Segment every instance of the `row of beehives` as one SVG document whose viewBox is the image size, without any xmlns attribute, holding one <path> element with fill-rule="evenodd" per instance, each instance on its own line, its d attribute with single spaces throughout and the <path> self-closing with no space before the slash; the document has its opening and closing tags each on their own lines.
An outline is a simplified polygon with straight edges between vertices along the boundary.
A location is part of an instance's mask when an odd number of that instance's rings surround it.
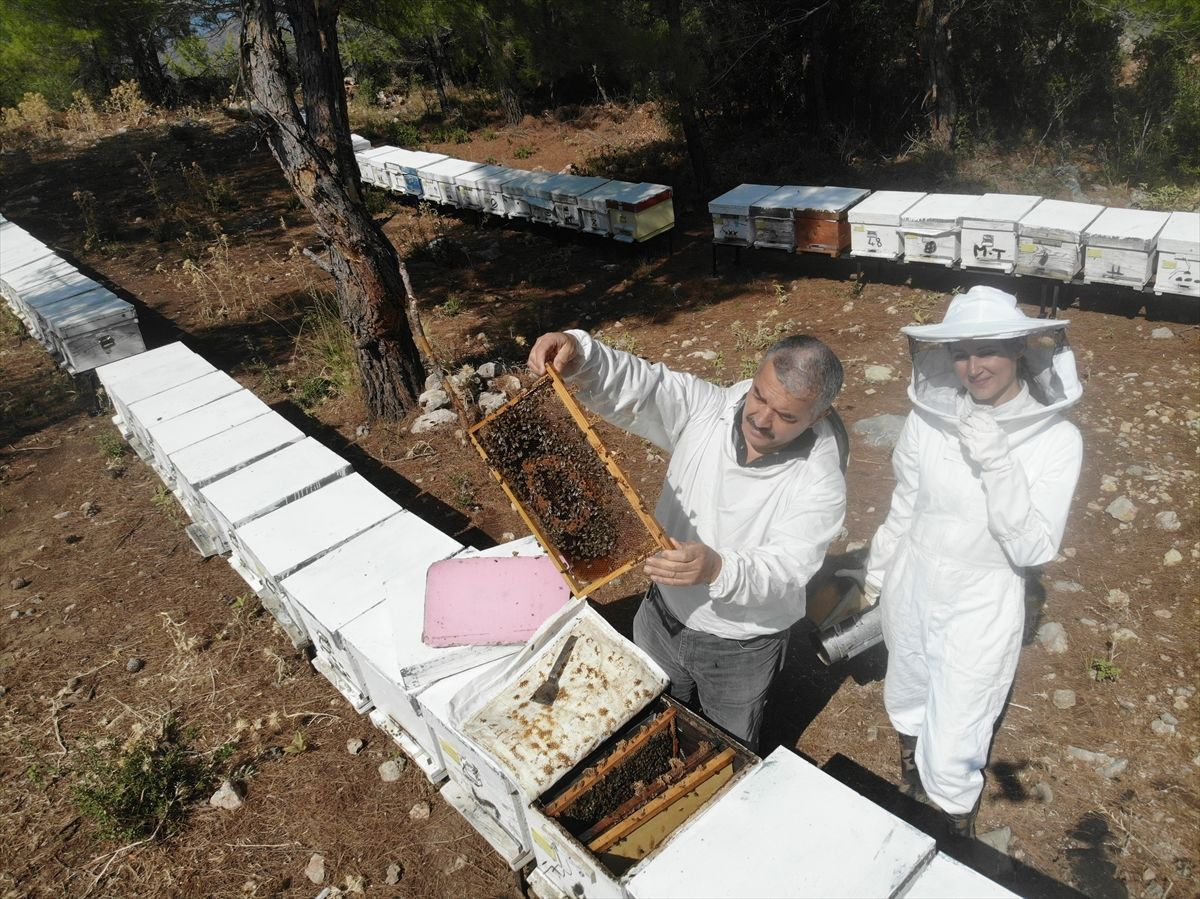
<svg viewBox="0 0 1200 899">
<path fill-rule="evenodd" d="M 144 346 L 133 306 L 83 274 L 22 228 L 0 216 L 0 293 L 35 338 L 45 346 L 55 360 L 72 374 L 89 371 L 99 366 L 144 351 Z"/>
<path fill-rule="evenodd" d="M 709 202 L 715 244 L 815 252 L 913 262 L 1089 283 L 1108 283 L 1143 289 L 1153 280 L 1154 292 L 1200 297 L 1200 213 L 1138 210 L 1012 194 L 960 195 L 834 187 L 798 187 L 744 184 Z"/>
<path fill-rule="evenodd" d="M 653 661 L 609 626 L 586 601 L 568 600 L 521 645 L 427 646 L 426 572 L 449 559 L 485 559 L 496 565 L 543 552 L 530 537 L 480 552 L 444 534 L 374 489 L 342 459 L 286 422 L 251 393 L 177 342 L 103 367 L 96 372 L 117 410 L 113 420 L 138 453 L 159 473 L 194 520 L 188 531 L 204 553 L 224 552 L 298 647 L 312 643 L 314 664 L 353 705 L 407 752 L 443 795 L 516 870 L 533 861 L 529 885 L 541 897 L 713 895 L 1012 896 L 1008 891 L 937 853 L 932 839 L 860 796 L 783 747 L 762 760 L 662 694 L 667 678 Z M 545 706 L 531 699 L 569 639 L 571 646 L 555 702 Z M 472 596 L 482 617 L 504 577 L 494 573 Z"/>
<path fill-rule="evenodd" d="M 364 138 L 355 136 L 355 154 L 363 181 L 392 192 L 443 205 L 571 229 L 631 243 L 644 241 L 674 226 L 672 189 L 663 185 L 612 180 L 599 177 L 537 172 L 457 159 L 441 154 L 383 146 L 371 148 Z"/>
</svg>

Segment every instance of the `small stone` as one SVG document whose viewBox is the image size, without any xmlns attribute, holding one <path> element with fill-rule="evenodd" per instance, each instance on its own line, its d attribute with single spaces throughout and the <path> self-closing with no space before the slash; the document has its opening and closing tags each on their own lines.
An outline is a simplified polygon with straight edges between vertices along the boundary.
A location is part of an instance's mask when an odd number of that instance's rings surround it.
<svg viewBox="0 0 1200 899">
<path fill-rule="evenodd" d="M 231 811 L 239 809 L 243 804 L 243 799 L 236 785 L 231 780 L 224 780 L 218 790 L 210 797 L 209 804 L 214 807 Z"/>
<path fill-rule="evenodd" d="M 1142 877 L 1144 883 L 1149 883 L 1157 878 L 1157 872 L 1153 867 L 1144 870 Z"/>
<path fill-rule="evenodd" d="M 1116 499 L 1106 507 L 1105 512 L 1111 517 L 1122 522 L 1132 522 L 1136 517 L 1138 510 L 1136 506 L 1125 496 L 1121 496 Z"/>
<path fill-rule="evenodd" d="M 1155 515 L 1155 526 L 1161 530 L 1171 532 L 1178 531 L 1182 525 L 1180 520 L 1176 512 L 1172 510 L 1169 510 L 1160 512 Z"/>
<path fill-rule="evenodd" d="M 1105 765 L 1098 769 L 1099 773 L 1107 779 L 1111 780 L 1116 778 L 1125 772 L 1129 764 L 1128 759 L 1122 758 L 1118 758 Z"/>
<path fill-rule="evenodd" d="M 1180 563 L 1183 558 L 1181 553 L 1177 550 L 1173 548 L 1165 553 L 1162 560 L 1163 567 L 1172 567 Z"/>
<path fill-rule="evenodd" d="M 1071 580 L 1063 579 L 1056 579 L 1051 582 L 1051 587 L 1054 591 L 1059 592 L 1073 593 L 1082 592 L 1084 589 L 1083 585 Z"/>
<path fill-rule="evenodd" d="M 1130 603 L 1130 597 L 1125 591 L 1118 589 L 1110 589 L 1105 599 L 1106 604 L 1111 608 L 1116 609 L 1125 609 L 1129 607 Z"/>
<path fill-rule="evenodd" d="M 94 502 L 88 501 L 81 504 L 80 511 L 87 517 L 92 517 L 100 512 L 100 507 Z"/>
<path fill-rule="evenodd" d="M 717 351 L 707 350 L 698 350 L 687 354 L 689 358 L 698 358 L 707 361 L 714 361 L 718 356 Z"/>
<path fill-rule="evenodd" d="M 1034 793 L 1040 801 L 1047 804 L 1052 802 L 1054 798 L 1054 794 L 1050 785 L 1043 781 L 1039 781 L 1034 788 Z"/>
<path fill-rule="evenodd" d="M 65 510 L 55 514 L 53 517 L 56 520 L 62 520 L 71 515 L 71 512 L 69 510 Z"/>
<path fill-rule="evenodd" d="M 1165 892 L 1162 886 L 1157 882 L 1149 885 L 1143 894 L 1146 899 L 1164 899 L 1165 895 Z"/>
<path fill-rule="evenodd" d="M 1167 609 L 1159 609 L 1154 611 L 1154 616 L 1165 620 L 1173 618 L 1173 612 Z"/>
<path fill-rule="evenodd" d="M 1164 712 L 1159 718 L 1166 724 L 1172 727 L 1176 727 L 1179 723 L 1178 719 L 1169 712 Z"/>
<path fill-rule="evenodd" d="M 1119 485 L 1117 478 L 1111 475 L 1103 475 L 1102 478 L 1100 488 L 1103 492 L 1114 493 L 1118 491 Z"/>
<path fill-rule="evenodd" d="M 482 379 L 488 379 L 496 377 L 497 371 L 495 362 L 486 362 L 477 367 L 476 374 Z"/>
<path fill-rule="evenodd" d="M 378 769 L 381 779 L 385 782 L 394 782 L 399 780 L 403 769 L 399 759 L 391 759 L 380 764 Z"/>
<path fill-rule="evenodd" d="M 1132 629 L 1123 627 L 1118 629 L 1111 634 L 1110 640 L 1114 645 L 1121 642 L 1140 639 L 1136 633 Z"/>
<path fill-rule="evenodd" d="M 365 746 L 365 741 L 360 738 L 352 738 L 346 742 L 346 749 L 349 754 L 353 756 L 357 756 Z"/>
<path fill-rule="evenodd" d="M 137 657 L 130 657 L 126 663 L 126 670 L 130 673 L 136 673 L 142 670 L 145 664 L 143 660 Z"/>
<path fill-rule="evenodd" d="M 1175 336 L 1174 332 L 1168 327 L 1160 327 L 1152 330 L 1150 336 L 1153 339 L 1170 339 Z"/>
<path fill-rule="evenodd" d="M 489 414 L 497 410 L 506 403 L 508 398 L 506 393 L 498 391 L 494 392 L 488 391 L 480 393 L 477 401 L 481 411 L 485 414 Z"/>
<path fill-rule="evenodd" d="M 871 726 L 867 728 L 866 735 L 867 742 L 873 742 L 878 740 L 878 726 Z"/>
<path fill-rule="evenodd" d="M 398 863 L 392 863 L 387 867 L 384 882 L 389 885 L 395 885 L 403 878 L 404 870 L 402 865 Z"/>
<path fill-rule="evenodd" d="M 14 590 L 19 590 L 30 585 L 31 581 L 22 576 L 17 576 L 10 581 L 10 587 Z"/>
<path fill-rule="evenodd" d="M 450 403 L 449 394 L 440 388 L 433 388 L 424 392 L 418 397 L 418 401 L 422 407 L 426 412 L 430 412 L 447 407 Z"/>
<path fill-rule="evenodd" d="M 1074 691 L 1069 689 L 1060 689 L 1054 691 L 1052 701 L 1054 706 L 1063 711 L 1076 705 L 1076 695 Z"/>
<path fill-rule="evenodd" d="M 1111 761 L 1110 757 L 1102 753 L 1098 753 L 1078 747 L 1068 745 L 1066 750 L 1068 755 L 1087 764 L 1106 764 Z"/>
<path fill-rule="evenodd" d="M 450 409 L 441 408 L 419 416 L 411 426 L 410 433 L 415 435 L 427 432 L 436 428 L 458 422 L 458 415 Z"/>
<path fill-rule="evenodd" d="M 886 383 L 894 380 L 894 370 L 891 366 L 885 365 L 867 365 L 864 369 L 864 376 L 865 380 L 871 383 Z"/>
<path fill-rule="evenodd" d="M 364 876 L 360 875 L 347 875 L 344 880 L 344 885 L 343 889 L 344 893 L 361 895 L 365 894 L 366 881 Z"/>
<path fill-rule="evenodd" d="M 1005 826 L 996 830 L 981 834 L 977 838 L 978 841 L 994 849 L 1002 854 L 1007 855 L 1012 835 L 1011 827 Z"/>
<path fill-rule="evenodd" d="M 426 820 L 430 817 L 431 811 L 431 807 L 429 803 L 425 801 L 419 801 L 412 806 L 409 811 L 409 817 L 413 820 Z"/>
<path fill-rule="evenodd" d="M 467 859 L 462 854 L 457 855 L 444 870 L 444 874 L 452 874 L 463 869 L 467 866 Z"/>
<path fill-rule="evenodd" d="M 1065 630 L 1059 622 L 1046 622 L 1037 630 L 1037 640 L 1042 645 L 1046 652 L 1053 654 L 1061 654 L 1068 651 L 1068 642 Z"/>
<path fill-rule="evenodd" d="M 10 620 L 15 620 L 21 617 L 22 613 L 19 609 L 15 609 L 10 612 Z"/>
<path fill-rule="evenodd" d="M 1088 618 L 1080 618 L 1079 623 L 1087 627 L 1092 628 L 1098 628 L 1099 622 L 1094 619 Z"/>
<path fill-rule="evenodd" d="M 304 871 L 305 876 L 314 884 L 322 884 L 325 878 L 325 861 L 324 856 L 318 853 L 314 853 L 311 857 Z"/>
<path fill-rule="evenodd" d="M 356 427 L 355 434 L 357 438 L 363 438 L 369 436 L 371 432 L 370 426 L 364 424 Z"/>
<path fill-rule="evenodd" d="M 854 422 L 852 429 L 856 435 L 863 437 L 865 442 L 871 446 L 890 449 L 895 446 L 903 429 L 906 420 L 906 416 L 895 414 L 881 414 Z"/>
</svg>

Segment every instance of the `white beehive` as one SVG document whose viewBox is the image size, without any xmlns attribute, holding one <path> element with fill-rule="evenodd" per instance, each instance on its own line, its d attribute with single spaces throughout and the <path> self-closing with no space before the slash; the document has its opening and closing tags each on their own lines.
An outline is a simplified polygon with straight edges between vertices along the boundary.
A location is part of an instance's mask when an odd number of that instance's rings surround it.
<svg viewBox="0 0 1200 899">
<path fill-rule="evenodd" d="M 757 201 L 782 189 L 779 185 L 742 184 L 708 202 L 708 209 L 712 219 L 714 243 L 739 247 L 749 247 L 753 245 L 754 233 L 751 217 L 751 208 Z"/>
<path fill-rule="evenodd" d="M 1172 213 L 1159 235 L 1157 245 L 1157 263 L 1154 289 L 1157 294 L 1168 293 L 1200 298 L 1200 213 L 1176 211 Z"/>
<path fill-rule="evenodd" d="M 940 851 L 929 862 L 905 887 L 899 895 L 899 899 L 989 899 L 1018 899 L 1018 895 Z"/>
<path fill-rule="evenodd" d="M 1072 280 L 1083 267 L 1083 232 L 1105 209 L 1101 205 L 1049 199 L 1043 201 L 1022 217 L 1017 226 L 1017 256 L 1015 270 L 1018 274 L 1034 275 L 1066 281 Z"/>
<path fill-rule="evenodd" d="M 116 411 L 112 420 L 126 439 L 136 438 L 128 424 L 128 405 L 217 370 L 211 364 L 178 341 L 126 359 L 112 362 L 97 369 L 96 373 Z"/>
<path fill-rule="evenodd" d="M 506 178 L 502 183 L 500 188 L 504 204 L 504 215 L 509 218 L 520 219 L 530 219 L 530 208 L 527 199 L 527 190 L 534 180 L 534 173 L 525 170 L 511 169 L 509 173 L 511 177 Z"/>
<path fill-rule="evenodd" d="M 459 197 L 456 185 L 458 176 L 483 167 L 482 163 L 447 157 L 424 166 L 422 183 L 427 185 L 426 199 L 446 205 L 459 206 Z"/>
<path fill-rule="evenodd" d="M 219 526 L 201 492 L 204 487 L 291 444 L 305 439 L 301 431 L 275 412 L 268 411 L 182 449 L 170 456 L 174 477 L 176 495 L 203 533 L 188 529 L 204 555 L 224 551 L 228 544 L 226 530 Z"/>
<path fill-rule="evenodd" d="M 838 257 L 851 243 L 848 216 L 849 209 L 859 202 L 871 192 L 867 189 L 826 185 L 821 187 L 801 187 L 801 201 L 796 211 L 795 232 L 795 251 L 821 253 Z"/>
<path fill-rule="evenodd" d="M 170 461 L 172 456 L 185 448 L 270 411 L 268 406 L 251 391 L 240 389 L 169 419 L 148 427 L 151 457 L 150 462 L 168 485 L 174 488 L 174 469 Z"/>
<path fill-rule="evenodd" d="M 978 199 L 978 195 L 938 194 L 929 194 L 901 215 L 901 229 L 904 241 L 904 262 L 918 262 L 942 265 L 948 267 L 955 265 L 960 257 L 960 228 L 958 222 L 964 210 Z"/>
<path fill-rule="evenodd" d="M 652 897 L 838 897 L 893 896 L 937 853 L 934 840 L 818 769 L 784 746 L 779 748 L 626 875 L 623 892 L 594 890 L 585 883 L 585 895 Z M 813 814 L 797 814 L 797 809 L 810 809 Z"/>
<path fill-rule="evenodd" d="M 39 321 L 30 308 L 27 298 L 35 295 L 42 298 L 64 299 L 102 287 L 99 283 L 83 275 L 69 263 L 56 256 L 42 258 L 7 272 L 0 281 L 0 286 L 36 339 L 45 342 Z"/>
<path fill-rule="evenodd" d="M 93 290 L 55 303 L 39 304 L 36 298 L 29 298 L 29 307 L 40 323 L 41 329 L 50 339 L 43 341 L 51 352 L 71 374 L 90 371 L 106 363 L 142 353 L 145 349 L 133 306 L 101 286 Z"/>
<path fill-rule="evenodd" d="M 0 234 L 0 280 L 7 273 L 28 264 L 50 257 L 58 257 L 53 251 L 41 241 L 14 225 L 6 224 Z"/>
<path fill-rule="evenodd" d="M 155 456 L 155 446 L 149 429 L 242 389 L 240 384 L 224 372 L 213 369 L 207 373 L 181 382 L 171 387 L 157 391 L 127 405 L 125 421 L 147 456 L 142 457 L 149 461 Z M 165 480 L 170 481 L 168 464 L 165 469 L 156 467 Z M 160 454 L 165 464 L 165 455 Z"/>
<path fill-rule="evenodd" d="M 376 525 L 282 581 L 280 585 L 311 639 L 315 650 L 314 664 L 358 711 L 363 711 L 372 700 L 366 684 L 358 677 L 340 631 L 348 624 L 372 607 L 389 599 L 385 585 L 396 578 L 407 578 L 416 583 L 423 583 L 423 575 L 430 565 L 461 550 L 463 545 L 408 511 L 401 511 Z"/>
<path fill-rule="evenodd" d="M 296 499 L 237 528 L 233 535 L 230 562 L 259 594 L 267 608 L 275 614 L 296 645 L 303 645 L 311 639 L 280 585 L 282 580 L 361 533 L 401 510 L 397 504 L 359 475 L 352 472 Z"/>
<path fill-rule="evenodd" d="M 645 241 L 673 227 L 674 221 L 673 193 L 671 188 L 665 185 L 643 182 L 626 186 L 608 199 L 612 238 L 618 241 L 629 243 Z"/>
<path fill-rule="evenodd" d="M 1112 283 L 1141 288 L 1147 284 L 1153 272 L 1153 263 L 1157 237 L 1169 218 L 1168 212 L 1115 208 L 1108 208 L 1085 229 L 1085 259 L 1083 279 L 1086 283 Z"/>
<path fill-rule="evenodd" d="M 503 181 L 502 177 L 513 170 L 497 165 L 484 165 L 461 172 L 453 177 L 457 195 L 457 205 L 463 208 L 499 215 L 503 215 L 503 200 L 499 188 Z"/>
<path fill-rule="evenodd" d="M 361 180 L 378 187 L 390 189 L 390 182 L 384 170 L 382 158 L 391 154 L 399 148 L 386 145 L 382 145 L 356 152 L 355 157 L 359 167 Z"/>
<path fill-rule="evenodd" d="M 438 742 L 449 778 L 454 784 L 446 798 L 457 800 L 461 812 L 483 833 L 492 823 L 520 845 L 522 856 L 534 851 L 527 823 L 527 806 L 658 696 L 667 683 L 666 675 L 646 654 L 616 632 L 584 601 L 570 603 L 545 623 L 513 658 L 469 682 L 442 708 L 427 702 L 429 724 Z M 545 706 L 529 701 L 571 634 L 577 638 L 559 681 L 560 691 L 553 704 Z"/>
<path fill-rule="evenodd" d="M 796 248 L 796 210 L 805 205 L 804 195 L 811 189 L 791 186 L 784 186 L 754 201 L 750 207 L 752 245 L 756 248 L 767 248 L 782 249 L 792 253 Z"/>
<path fill-rule="evenodd" d="M 577 204 L 581 230 L 587 233 L 610 237 L 612 233 L 609 200 L 615 198 L 628 186 L 628 182 L 612 180 L 604 183 L 577 197 Z"/>
<path fill-rule="evenodd" d="M 356 154 L 364 151 L 370 149 L 371 145 L 370 141 L 366 138 L 355 133 L 351 133 L 350 138 L 352 152 Z"/>
<path fill-rule="evenodd" d="M 561 226 L 579 230 L 583 229 L 583 221 L 580 198 L 599 187 L 608 183 L 608 179 L 591 176 L 582 176 L 565 174 L 558 176 L 551 189 L 551 197 L 553 202 L 556 221 Z"/>
<path fill-rule="evenodd" d="M 963 211 L 960 221 L 963 266 L 969 268 L 984 269 L 1011 273 L 1015 267 L 1017 251 L 1017 223 L 1041 202 L 1041 197 L 994 193 L 986 193 Z"/>
<path fill-rule="evenodd" d="M 435 182 L 427 170 L 431 165 L 450 158 L 445 154 L 423 151 L 403 150 L 401 156 L 394 160 L 390 160 L 385 163 L 392 190 L 420 199 L 427 198 L 433 202 L 438 202 L 439 192 Z"/>
<path fill-rule="evenodd" d="M 485 211 L 489 214 L 505 217 L 509 217 L 508 202 L 504 192 L 504 185 L 521 173 L 519 170 L 504 166 L 496 166 L 496 170 L 480 176 L 477 180 L 478 188 Z"/>
<path fill-rule="evenodd" d="M 900 234 L 901 216 L 926 195 L 922 192 L 884 190 L 874 192 L 848 210 L 847 219 L 850 225 L 851 255 L 895 260 L 904 255 L 904 244 Z"/>
<path fill-rule="evenodd" d="M 530 172 L 524 183 L 524 198 L 529 210 L 528 216 L 531 221 L 543 224 L 553 225 L 557 224 L 553 194 L 555 188 L 563 176 L 542 172 Z"/>
</svg>

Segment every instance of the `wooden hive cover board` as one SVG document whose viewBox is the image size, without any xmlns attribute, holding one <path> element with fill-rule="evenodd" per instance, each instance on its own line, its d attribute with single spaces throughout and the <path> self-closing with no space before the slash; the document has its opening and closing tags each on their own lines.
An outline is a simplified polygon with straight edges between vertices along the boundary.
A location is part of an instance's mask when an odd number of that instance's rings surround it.
<svg viewBox="0 0 1200 899">
<path fill-rule="evenodd" d="M 628 183 L 616 180 L 609 180 L 577 197 L 579 207 L 595 210 L 607 210 L 609 200 L 619 195 Z"/>
<path fill-rule="evenodd" d="M 239 383 L 224 372 L 214 369 L 207 373 L 129 404 L 130 415 L 145 428 L 149 429 L 156 425 L 212 402 L 222 397 L 243 389 Z"/>
<path fill-rule="evenodd" d="M 834 897 L 893 896 L 936 851 L 935 841 L 796 755 L 786 747 L 779 747 L 764 762 L 676 832 L 671 841 L 631 872 L 626 886 L 634 897 Z"/>
<path fill-rule="evenodd" d="M 939 852 L 905 889 L 901 895 L 902 899 L 1018 899 L 1017 894 L 948 856 Z"/>
<path fill-rule="evenodd" d="M 928 194 L 921 192 L 884 190 L 874 192 L 848 210 L 848 220 L 852 223 L 856 223 L 899 226 L 902 214 Z"/>
<path fill-rule="evenodd" d="M 1157 246 L 1160 252 L 1196 255 L 1200 252 L 1200 213 L 1175 211 L 1170 216 L 1159 235 Z"/>
<path fill-rule="evenodd" d="M 22 234 L 5 235 L 0 241 L 0 275 L 13 271 L 27 264 L 51 257 L 56 255 L 52 249 L 26 232 Z"/>
<path fill-rule="evenodd" d="M 791 218 L 797 209 L 806 208 L 806 189 L 802 188 L 784 186 L 756 199 L 750 206 L 750 214 L 756 216 L 778 216 Z"/>
<path fill-rule="evenodd" d="M 1051 199 L 1046 199 L 1023 216 L 1018 223 L 1018 234 L 1078 243 L 1082 238 L 1084 229 L 1089 225 L 1103 212 L 1105 207 L 1101 205 Z"/>
<path fill-rule="evenodd" d="M 169 457 L 182 449 L 234 426 L 269 411 L 269 407 L 251 391 L 246 390 L 239 385 L 237 390 L 169 419 L 147 427 L 148 431 L 157 449 Z"/>
<path fill-rule="evenodd" d="M 5 273 L 3 279 L 5 287 L 23 297 L 26 292 L 45 284 L 82 284 L 81 289 L 90 289 L 98 284 L 92 279 L 88 278 L 77 270 L 74 266 L 57 256 L 51 256 L 38 259 Z"/>
<path fill-rule="evenodd" d="M 469 188 L 484 187 L 491 181 L 501 174 L 509 170 L 502 166 L 493 164 L 482 164 L 455 174 L 453 181 L 458 185 Z"/>
<path fill-rule="evenodd" d="M 1120 247 L 1148 251 L 1153 249 L 1158 235 L 1169 218 L 1167 212 L 1109 207 L 1085 229 L 1086 242 L 1093 245 Z"/>
<path fill-rule="evenodd" d="M 81 274 L 73 269 L 61 271 L 61 275 L 22 289 L 17 294 L 19 302 L 31 313 L 40 308 L 51 306 L 82 294 L 103 288 L 99 283 Z"/>
<path fill-rule="evenodd" d="M 306 438 L 281 449 L 202 488 L 201 495 L 233 528 L 238 528 L 264 513 L 275 509 L 333 480 L 351 473 L 352 468 L 347 461 L 313 438 Z"/>
<path fill-rule="evenodd" d="M 449 710 L 449 724 L 477 745 L 507 772 L 528 801 L 537 798 L 601 743 L 645 708 L 667 686 L 667 675 L 647 654 L 619 634 L 585 601 L 570 603 L 548 620 L 509 662 L 489 671 L 455 696 Z M 529 698 L 546 677 L 570 635 L 578 637 L 560 677 L 558 696 L 551 705 L 534 704 Z"/>
<path fill-rule="evenodd" d="M 960 220 L 963 227 L 996 230 L 1015 230 L 1018 221 L 1036 207 L 1041 200 L 1041 196 L 1034 196 L 994 193 L 986 193 L 963 210 Z"/>
<path fill-rule="evenodd" d="M 192 487 L 199 489 L 221 476 L 252 463 L 285 446 L 304 439 L 303 433 L 280 415 L 269 410 L 263 413 L 185 448 L 172 455 L 171 462 L 175 469 Z"/>
<path fill-rule="evenodd" d="M 564 174 L 559 177 L 552 189 L 552 198 L 560 202 L 578 202 L 579 198 L 605 184 L 609 183 L 608 179 L 595 176 L 583 176 Z"/>
<path fill-rule="evenodd" d="M 103 287 L 98 286 L 93 290 L 80 294 L 60 302 L 35 308 L 36 313 L 59 337 L 68 338 L 93 331 L 101 327 L 125 321 L 130 321 L 136 318 L 134 307 Z"/>
<path fill-rule="evenodd" d="M 671 200 L 673 195 L 672 190 L 669 186 L 653 183 L 641 182 L 634 184 L 627 184 L 609 201 L 609 205 L 633 211 L 638 211 Z"/>
<path fill-rule="evenodd" d="M 127 405 L 216 370 L 209 362 L 185 347 L 182 343 L 175 342 L 132 357 L 105 365 L 96 370 L 98 378 L 110 395 Z"/>
<path fill-rule="evenodd" d="M 428 567 L 422 640 L 432 646 L 522 643 L 528 639 L 552 613 L 557 612 L 573 595 L 553 562 L 547 557 L 510 557 L 447 558 Z"/>
<path fill-rule="evenodd" d="M 978 195 L 943 194 L 934 193 L 928 195 L 908 209 L 901 217 L 902 226 L 912 229 L 951 229 L 956 227 L 963 210 L 977 199 Z"/>
<path fill-rule="evenodd" d="M 823 216 L 845 219 L 847 211 L 870 193 L 869 189 L 834 186 L 806 186 L 800 188 L 802 205 L 798 207 L 798 215 Z"/>
<path fill-rule="evenodd" d="M 483 167 L 483 163 L 476 162 L 450 157 L 446 157 L 428 165 L 425 170 L 437 180 L 446 183 L 454 183 L 457 176 L 466 172 Z"/>
<path fill-rule="evenodd" d="M 360 533 L 399 511 L 401 507 L 359 475 L 352 473 L 297 499 L 238 528 L 237 533 L 239 543 L 248 549 L 272 578 L 282 579 Z"/>
<path fill-rule="evenodd" d="M 397 578 L 409 578 L 419 585 L 427 568 L 463 549 L 462 544 L 409 511 L 400 510 L 284 580 L 281 586 L 291 598 L 331 633 L 344 627 L 368 609 L 388 598 L 387 584 Z"/>
</svg>

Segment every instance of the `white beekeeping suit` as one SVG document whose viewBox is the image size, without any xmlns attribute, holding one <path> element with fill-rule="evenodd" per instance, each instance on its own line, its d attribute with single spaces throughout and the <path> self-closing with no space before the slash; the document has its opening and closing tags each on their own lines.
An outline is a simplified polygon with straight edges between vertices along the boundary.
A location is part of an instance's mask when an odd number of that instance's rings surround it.
<svg viewBox="0 0 1200 899">
<path fill-rule="evenodd" d="M 915 760 L 925 792 L 946 814 L 968 818 L 971 832 L 995 721 L 1001 711 L 1016 670 L 1024 624 L 1024 568 L 1050 562 L 1057 553 L 1081 463 L 1080 431 L 1060 414 L 1079 399 L 1082 390 L 1065 336 L 1066 321 L 1029 319 L 1017 308 L 1014 296 L 979 286 L 953 301 L 942 324 L 906 327 L 914 367 L 908 394 L 914 405 L 892 456 L 896 485 L 888 516 L 874 537 L 867 563 L 866 592 L 880 598 L 888 660 L 884 701 L 895 730 L 916 740 Z M 977 405 L 955 370 L 950 344 L 980 338 L 1025 340 L 1020 393 L 999 405 Z"/>
</svg>

